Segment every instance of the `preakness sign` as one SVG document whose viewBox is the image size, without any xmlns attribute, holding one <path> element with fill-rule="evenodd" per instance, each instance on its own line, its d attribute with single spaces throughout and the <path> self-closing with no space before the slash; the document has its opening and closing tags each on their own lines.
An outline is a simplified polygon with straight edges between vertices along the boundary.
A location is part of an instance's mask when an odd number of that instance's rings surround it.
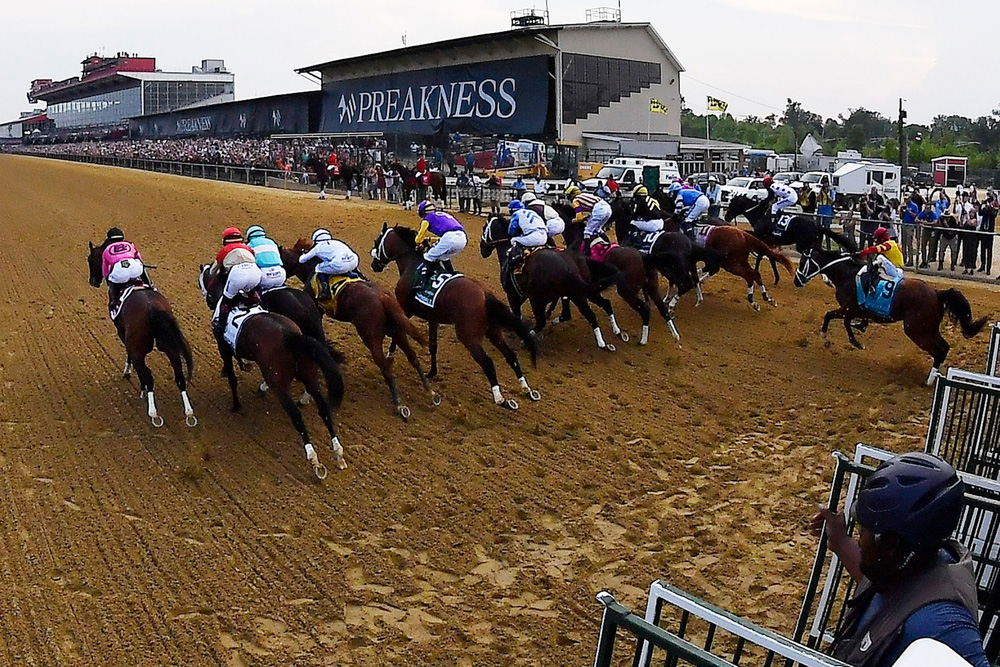
<svg viewBox="0 0 1000 667">
<path fill-rule="evenodd" d="M 372 132 L 426 134 L 461 132 L 483 134 L 505 134 L 536 135 L 545 132 L 549 103 L 549 57 L 533 57 L 411 71 L 365 78 L 323 83 L 321 132 Z"/>
</svg>

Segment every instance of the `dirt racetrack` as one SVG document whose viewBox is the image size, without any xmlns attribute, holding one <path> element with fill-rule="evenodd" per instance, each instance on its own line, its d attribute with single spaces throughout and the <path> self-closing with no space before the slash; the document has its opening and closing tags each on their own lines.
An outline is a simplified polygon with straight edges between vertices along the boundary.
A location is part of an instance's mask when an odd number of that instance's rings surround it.
<svg viewBox="0 0 1000 667">
<path fill-rule="evenodd" d="M 244 411 L 232 416 L 205 305 L 196 285 L 197 266 L 214 256 L 223 227 L 259 223 L 282 243 L 327 225 L 365 257 L 382 222 L 415 224 L 416 214 L 396 208 L 117 169 L 0 155 L 0 429 L 0 511 L 0 585 L 5 603 L 0 619 L 0 665 L 324 665 L 328 664 L 583 665 L 592 659 L 600 613 L 593 594 L 606 587 L 628 605 L 640 606 L 650 580 L 660 577 L 774 628 L 791 629 L 815 543 L 803 530 L 806 518 L 827 493 L 833 452 L 863 440 L 898 450 L 921 447 L 931 395 L 921 384 L 931 362 L 905 339 L 900 326 L 869 328 L 865 352 L 850 350 L 841 327 L 833 325 L 833 347 L 825 350 L 817 332 L 833 293 L 819 282 L 797 291 L 787 274 L 773 291 L 781 306 L 753 313 L 740 280 L 726 274 L 708 281 L 704 306 L 682 301 L 677 317 L 684 349 L 676 350 L 662 321 L 654 321 L 650 346 L 621 345 L 618 354 L 600 353 L 579 316 L 545 337 L 539 364 L 527 377 L 545 398 L 511 413 L 492 406 L 486 381 L 448 328 L 441 343 L 443 405 L 431 408 L 413 376 L 397 361 L 401 389 L 414 414 L 409 425 L 394 416 L 380 376 L 352 330 L 331 322 L 327 330 L 347 355 L 347 397 L 338 419 L 350 467 L 319 484 L 311 475 L 297 437 L 273 397 L 256 398 L 257 370 L 240 374 Z M 106 314 L 106 292 L 87 285 L 85 246 L 114 224 L 138 243 L 195 351 L 195 379 L 190 392 L 201 425 L 187 429 L 164 356 L 151 356 L 165 428 L 150 427 L 136 382 L 119 379 L 124 353 Z M 950 363 L 978 370 L 984 362 L 988 335 L 967 341 L 949 324 Z M 481 260 L 474 238 L 456 264 L 497 291 L 495 259 Z M 1000 294 L 962 283 L 976 315 L 1000 311 Z M 639 320 L 616 301 L 621 323 L 636 334 Z M 314 434 L 322 428 L 313 408 L 304 413 Z M 517 386 L 505 365 L 499 375 L 507 391 Z M 479 235 L 482 219 L 466 218 L 471 237 Z M 392 269 L 375 279 L 389 286 L 397 277 Z"/>
</svg>

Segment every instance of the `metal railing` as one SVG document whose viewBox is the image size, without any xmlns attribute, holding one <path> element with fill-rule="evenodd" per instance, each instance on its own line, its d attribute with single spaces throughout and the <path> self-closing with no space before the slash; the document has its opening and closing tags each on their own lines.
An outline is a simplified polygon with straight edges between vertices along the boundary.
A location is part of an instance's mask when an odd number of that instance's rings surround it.
<svg viewBox="0 0 1000 667">
<path fill-rule="evenodd" d="M 991 479 L 1000 479 L 1000 377 L 950 368 L 947 373 L 936 378 L 925 450 L 942 457 L 959 470 Z"/>
<path fill-rule="evenodd" d="M 991 325 L 989 346 L 988 350 L 986 368 L 986 374 L 996 376 L 1000 365 L 1000 322 L 996 322 Z"/>
</svg>

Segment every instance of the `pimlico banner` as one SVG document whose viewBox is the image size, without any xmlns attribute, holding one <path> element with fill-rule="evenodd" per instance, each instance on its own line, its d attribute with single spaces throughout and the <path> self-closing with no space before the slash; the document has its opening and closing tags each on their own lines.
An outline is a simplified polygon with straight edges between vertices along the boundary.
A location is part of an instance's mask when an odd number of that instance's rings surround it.
<svg viewBox="0 0 1000 667">
<path fill-rule="evenodd" d="M 532 57 L 410 71 L 351 80 L 330 82 L 323 85 L 321 132 L 374 132 L 420 134 L 459 133 L 536 135 L 544 133 L 549 107 L 549 58 L 545 56 Z"/>
</svg>

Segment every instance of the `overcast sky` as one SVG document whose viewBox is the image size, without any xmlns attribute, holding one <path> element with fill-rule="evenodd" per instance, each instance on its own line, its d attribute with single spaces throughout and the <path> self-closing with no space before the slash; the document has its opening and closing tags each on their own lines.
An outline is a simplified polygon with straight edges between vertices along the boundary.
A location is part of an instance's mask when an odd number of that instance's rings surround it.
<svg viewBox="0 0 1000 667">
<path fill-rule="evenodd" d="M 680 84 L 689 107 L 703 110 L 706 93 L 728 100 L 730 112 L 737 116 L 781 113 L 789 96 L 825 118 L 861 106 L 895 117 L 899 97 L 906 98 L 911 122 L 928 122 L 937 114 L 985 115 L 1000 106 L 1000 92 L 995 75 L 1000 63 L 1000 6 L 992 0 L 933 2 L 926 0 L 677 0 L 622 0 L 623 20 L 651 22 L 686 68 Z M 235 74 L 238 99 L 316 88 L 292 70 L 332 59 L 399 47 L 404 32 L 410 45 L 508 28 L 510 11 L 532 5 L 525 0 L 484 3 L 477 0 L 370 0 L 354 3 L 331 0 L 191 0 L 112 2 L 105 0 L 47 0 L 40 11 L 22 2 L 4 10 L 0 30 L 0 120 L 9 120 L 30 107 L 25 96 L 31 78 L 66 78 L 80 73 L 80 61 L 89 53 L 126 51 L 156 57 L 159 69 L 184 72 L 204 58 L 222 58 Z M 586 8 L 603 2 L 550 0 L 552 23 L 582 22 Z"/>
</svg>

